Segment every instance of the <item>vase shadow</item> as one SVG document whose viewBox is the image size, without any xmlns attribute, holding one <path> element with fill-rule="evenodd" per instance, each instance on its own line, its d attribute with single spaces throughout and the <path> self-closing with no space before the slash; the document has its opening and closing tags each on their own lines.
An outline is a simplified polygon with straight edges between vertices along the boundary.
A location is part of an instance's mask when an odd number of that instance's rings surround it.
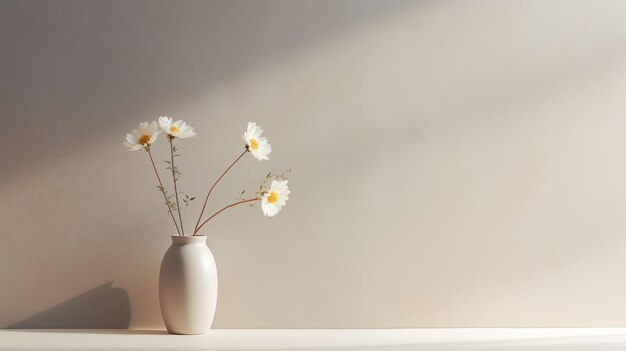
<svg viewBox="0 0 626 351">
<path fill-rule="evenodd" d="M 125 329 L 129 327 L 131 315 L 131 306 L 128 293 L 124 289 L 117 287 L 112 287 L 113 282 L 111 281 L 94 288 L 68 300 L 6 327 L 8 329 Z"/>
</svg>

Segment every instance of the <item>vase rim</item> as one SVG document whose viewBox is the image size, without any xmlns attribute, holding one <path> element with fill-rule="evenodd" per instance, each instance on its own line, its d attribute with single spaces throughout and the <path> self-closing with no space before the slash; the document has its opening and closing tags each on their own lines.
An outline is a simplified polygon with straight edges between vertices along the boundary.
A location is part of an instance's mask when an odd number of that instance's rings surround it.
<svg viewBox="0 0 626 351">
<path fill-rule="evenodd" d="M 189 235 L 181 236 L 177 234 L 175 235 L 171 235 L 172 242 L 177 243 L 205 243 L 206 241 L 207 236 L 205 235 L 194 235 L 196 236 Z"/>
</svg>

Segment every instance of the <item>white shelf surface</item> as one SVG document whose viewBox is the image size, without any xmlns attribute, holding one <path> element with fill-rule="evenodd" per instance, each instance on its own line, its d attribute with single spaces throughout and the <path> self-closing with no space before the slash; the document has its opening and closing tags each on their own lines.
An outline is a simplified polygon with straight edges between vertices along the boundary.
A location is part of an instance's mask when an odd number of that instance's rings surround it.
<svg viewBox="0 0 626 351">
<path fill-rule="evenodd" d="M 444 351 L 461 350 L 566 350 L 570 351 L 591 350 L 626 350 L 626 328 L 475 328 L 433 329 L 416 329 L 233 329 L 213 330 L 206 335 L 188 336 L 169 335 L 163 330 L 0 330 L 0 350 L 217 350 L 305 350 L 309 351 L 326 350 L 350 351 L 355 350 L 428 350 Z"/>
</svg>

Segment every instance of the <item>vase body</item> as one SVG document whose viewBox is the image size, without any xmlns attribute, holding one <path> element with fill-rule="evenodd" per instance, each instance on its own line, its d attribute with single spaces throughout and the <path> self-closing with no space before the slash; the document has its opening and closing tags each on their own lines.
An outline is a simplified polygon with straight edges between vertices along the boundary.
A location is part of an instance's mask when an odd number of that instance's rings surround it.
<svg viewBox="0 0 626 351">
<path fill-rule="evenodd" d="M 172 243 L 164 255 L 161 265 L 159 279 L 159 299 L 162 315 L 168 332 L 175 334 L 202 334 L 209 331 L 215 314 L 216 309 L 218 286 L 217 270 L 214 258 L 206 243 L 206 236 L 177 236 L 172 236 Z"/>
</svg>

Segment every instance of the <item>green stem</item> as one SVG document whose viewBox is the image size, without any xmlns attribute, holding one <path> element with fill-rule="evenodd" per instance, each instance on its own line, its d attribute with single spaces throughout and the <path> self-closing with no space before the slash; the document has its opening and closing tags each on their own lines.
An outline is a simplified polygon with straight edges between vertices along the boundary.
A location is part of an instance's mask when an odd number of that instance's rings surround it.
<svg viewBox="0 0 626 351">
<path fill-rule="evenodd" d="M 169 205 L 169 201 L 165 192 L 165 188 L 164 188 L 157 170 L 152 156 L 149 147 L 146 147 L 146 150 L 149 156 L 151 163 L 156 175 L 159 185 L 159 189 L 162 193 L 164 197 L 165 203 L 168 208 L 168 211 L 175 225 L 178 234 L 181 235 L 180 232 L 178 225 L 176 221 Z"/>
<path fill-rule="evenodd" d="M 173 141 L 174 137 L 168 135 L 169 143 L 170 141 L 171 158 L 171 162 L 170 167 L 172 172 L 174 188 L 175 192 L 176 205 L 179 219 L 180 226 L 182 233 L 183 237 L 185 235 L 184 231 L 184 227 L 181 213 L 180 208 L 178 192 L 177 188 L 177 184 L 176 169 L 174 159 L 174 152 Z"/>
</svg>

